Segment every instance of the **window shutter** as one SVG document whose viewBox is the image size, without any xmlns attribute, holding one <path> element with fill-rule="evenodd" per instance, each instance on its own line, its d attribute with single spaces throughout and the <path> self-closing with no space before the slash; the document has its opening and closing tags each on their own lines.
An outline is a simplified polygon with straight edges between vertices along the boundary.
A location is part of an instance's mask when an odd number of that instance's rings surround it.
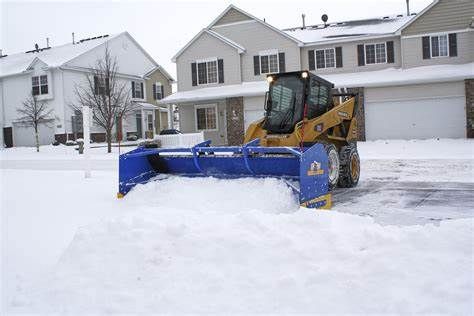
<svg viewBox="0 0 474 316">
<path fill-rule="evenodd" d="M 260 75 L 260 55 L 259 57 L 258 55 L 253 57 L 254 67 L 254 75 Z"/>
<path fill-rule="evenodd" d="M 456 33 L 451 33 L 447 36 L 449 36 L 449 55 L 450 57 L 454 57 L 457 56 L 457 37 Z"/>
<path fill-rule="evenodd" d="M 342 52 L 342 47 L 337 47 L 335 48 L 336 62 L 336 67 L 339 68 L 343 67 Z"/>
<path fill-rule="evenodd" d="M 315 70 L 315 61 L 314 50 L 309 50 L 308 53 L 308 58 L 309 70 Z"/>
<path fill-rule="evenodd" d="M 141 94 L 140 98 L 144 99 L 144 89 L 143 82 L 140 83 L 141 89 Z"/>
<path fill-rule="evenodd" d="M 285 64 L 285 54 L 286 53 L 282 52 L 278 54 L 279 62 L 279 72 L 282 73 L 286 71 Z"/>
<path fill-rule="evenodd" d="M 358 66 L 364 66 L 365 64 L 365 57 L 364 46 L 363 44 L 359 44 L 360 45 L 357 45 L 358 62 Z"/>
<path fill-rule="evenodd" d="M 96 76 L 94 76 L 94 94 L 97 95 L 99 94 L 99 90 L 98 77 Z"/>
<path fill-rule="evenodd" d="M 164 98 L 164 86 L 162 85 L 160 86 L 161 92 L 161 99 Z"/>
<path fill-rule="evenodd" d="M 223 59 L 218 59 L 218 82 L 220 83 L 224 83 L 224 72 L 223 63 Z"/>
<path fill-rule="evenodd" d="M 430 37 L 428 36 L 423 36 L 422 39 L 422 53 L 423 59 L 429 59 L 431 58 L 430 49 Z"/>
<path fill-rule="evenodd" d="M 387 63 L 394 63 L 394 42 L 392 41 L 388 41 L 386 42 L 387 56 Z"/>
<path fill-rule="evenodd" d="M 133 98 L 137 97 L 135 95 L 135 83 L 136 82 L 132 81 L 132 98 Z"/>
<path fill-rule="evenodd" d="M 197 86 L 197 74 L 196 63 L 191 63 L 192 80 L 192 86 Z"/>
<path fill-rule="evenodd" d="M 152 85 L 153 95 L 153 99 L 156 100 L 157 100 L 156 93 L 156 84 L 154 84 Z"/>
</svg>

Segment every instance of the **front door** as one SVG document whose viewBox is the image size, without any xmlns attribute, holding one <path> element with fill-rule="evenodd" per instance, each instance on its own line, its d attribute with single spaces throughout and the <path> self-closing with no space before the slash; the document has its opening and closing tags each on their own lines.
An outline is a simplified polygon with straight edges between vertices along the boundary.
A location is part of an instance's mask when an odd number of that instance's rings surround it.
<svg viewBox="0 0 474 316">
<path fill-rule="evenodd" d="M 142 120 L 142 116 L 140 112 L 138 113 L 136 113 L 136 119 L 137 133 L 137 137 L 139 138 L 143 138 Z"/>
<path fill-rule="evenodd" d="M 12 127 L 5 127 L 7 128 L 3 128 L 3 134 L 5 146 L 6 148 L 10 148 L 13 147 L 13 138 Z"/>
</svg>

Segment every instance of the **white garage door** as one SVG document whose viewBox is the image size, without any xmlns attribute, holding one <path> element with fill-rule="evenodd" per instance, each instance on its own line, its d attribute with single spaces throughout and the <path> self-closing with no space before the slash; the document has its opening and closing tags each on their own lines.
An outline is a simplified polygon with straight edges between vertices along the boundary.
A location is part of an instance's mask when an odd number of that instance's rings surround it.
<svg viewBox="0 0 474 316">
<path fill-rule="evenodd" d="M 13 146 L 35 146 L 35 135 L 34 128 L 30 126 L 26 127 L 19 124 L 13 124 Z M 54 140 L 54 128 L 48 125 L 42 124 L 39 127 L 39 141 L 41 145 L 51 144 Z"/>
<path fill-rule="evenodd" d="M 264 97 L 245 97 L 244 100 L 244 124 L 245 130 L 247 129 L 250 124 L 264 117 Z"/>
<path fill-rule="evenodd" d="M 385 98 L 381 98 L 381 96 L 367 88 L 365 108 L 366 140 L 381 139 L 415 139 L 440 138 L 465 138 L 466 129 L 465 96 L 459 94 L 459 87 L 453 85 L 435 87 L 424 87 L 424 95 L 419 95 L 418 91 L 403 91 L 404 95 L 399 99 L 401 90 L 395 89 L 387 89 L 384 94 Z M 437 93 L 441 95 L 435 96 L 430 95 Z M 407 87 L 408 90 L 414 87 Z M 437 87 L 441 90 L 436 91 Z"/>
</svg>

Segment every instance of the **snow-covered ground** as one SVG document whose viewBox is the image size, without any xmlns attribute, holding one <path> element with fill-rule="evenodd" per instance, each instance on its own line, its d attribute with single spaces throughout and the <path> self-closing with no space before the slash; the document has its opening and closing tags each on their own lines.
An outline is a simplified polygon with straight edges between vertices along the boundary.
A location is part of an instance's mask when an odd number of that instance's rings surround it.
<svg viewBox="0 0 474 316">
<path fill-rule="evenodd" d="M 444 313 L 457 315 L 472 314 L 474 285 L 473 274 L 474 194 L 474 142 L 467 140 L 427 140 L 423 141 L 382 141 L 359 143 L 359 149 L 362 160 L 362 177 L 358 189 L 335 192 L 335 206 L 329 213 L 300 209 L 287 186 L 275 179 L 246 179 L 232 180 L 172 178 L 138 187 L 123 200 L 115 200 L 117 184 L 116 154 L 104 155 L 105 148 L 97 149 L 92 159 L 108 163 L 97 166 L 91 179 L 84 179 L 78 155 L 69 148 L 42 147 L 39 155 L 24 148 L 0 151 L 1 174 L 0 191 L 2 230 L 2 302 L 7 312 L 88 314 L 123 313 L 316 313 Z"/>
</svg>

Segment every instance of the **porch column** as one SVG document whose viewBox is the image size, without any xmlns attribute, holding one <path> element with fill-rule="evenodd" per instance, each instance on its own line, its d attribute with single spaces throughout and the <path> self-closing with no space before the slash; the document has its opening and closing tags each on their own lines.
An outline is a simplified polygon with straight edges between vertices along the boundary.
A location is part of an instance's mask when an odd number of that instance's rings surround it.
<svg viewBox="0 0 474 316">
<path fill-rule="evenodd" d="M 167 104 L 168 121 L 168 129 L 172 129 L 174 128 L 173 123 L 173 115 L 172 106 L 171 104 Z"/>
</svg>

